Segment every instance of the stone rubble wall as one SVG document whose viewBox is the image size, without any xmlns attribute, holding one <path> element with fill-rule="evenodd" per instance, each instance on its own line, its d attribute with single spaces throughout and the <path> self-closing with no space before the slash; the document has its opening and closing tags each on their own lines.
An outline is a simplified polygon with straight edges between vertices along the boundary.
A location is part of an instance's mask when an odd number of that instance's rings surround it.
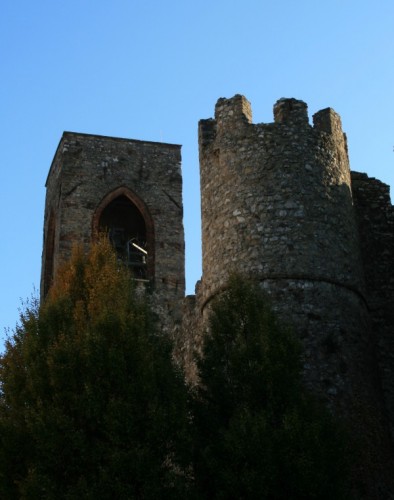
<svg viewBox="0 0 394 500">
<path fill-rule="evenodd" d="M 360 236 L 361 248 L 366 282 L 368 306 L 372 323 L 372 332 L 377 348 L 377 354 L 381 381 L 384 393 L 386 406 L 390 416 L 391 430 L 394 439 L 394 208 L 390 200 L 389 186 L 380 181 L 358 172 L 352 172 L 352 186 Z"/>
</svg>

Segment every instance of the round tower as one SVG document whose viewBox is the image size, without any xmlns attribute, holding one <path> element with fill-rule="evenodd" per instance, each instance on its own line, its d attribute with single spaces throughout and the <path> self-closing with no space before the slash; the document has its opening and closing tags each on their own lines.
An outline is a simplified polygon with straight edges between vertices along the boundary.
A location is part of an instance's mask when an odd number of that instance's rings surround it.
<svg viewBox="0 0 394 500">
<path fill-rule="evenodd" d="M 305 366 L 306 380 L 319 391 L 323 391 L 331 399 L 340 399 L 351 391 L 351 379 L 359 377 L 365 361 L 362 354 L 366 352 L 368 315 L 364 298 L 363 275 L 359 253 L 358 235 L 354 217 L 346 139 L 342 131 L 340 118 L 330 107 L 314 115 L 314 126 L 309 125 L 306 103 L 293 99 L 280 99 L 274 106 L 274 123 L 252 125 L 250 104 L 243 96 L 237 95 L 230 99 L 218 99 L 214 119 L 200 121 L 199 129 L 201 184 L 203 263 L 202 300 L 203 309 L 226 282 L 229 273 L 239 273 L 258 280 L 271 297 L 273 306 L 283 320 L 293 325 L 305 342 Z"/>
</svg>

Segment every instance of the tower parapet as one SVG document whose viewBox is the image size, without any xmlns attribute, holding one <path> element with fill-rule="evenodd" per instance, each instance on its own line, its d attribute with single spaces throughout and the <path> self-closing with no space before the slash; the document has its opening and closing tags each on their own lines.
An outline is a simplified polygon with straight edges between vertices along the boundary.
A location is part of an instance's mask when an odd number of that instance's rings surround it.
<svg viewBox="0 0 394 500">
<path fill-rule="evenodd" d="M 307 108 L 307 104 L 303 101 L 292 98 L 280 98 L 274 106 L 274 117 L 275 123 L 279 123 L 296 124 L 299 126 L 305 125 L 309 125 L 308 118 Z"/>
<path fill-rule="evenodd" d="M 242 126 L 242 123 L 252 123 L 252 112 L 250 102 L 243 96 L 238 94 L 231 99 L 222 98 L 218 100 L 215 109 L 215 119 L 219 127 L 234 128 L 232 127 Z"/>
<path fill-rule="evenodd" d="M 338 138 L 342 133 L 342 126 L 340 116 L 331 108 L 326 108 L 319 111 L 313 115 L 313 123 L 316 130 L 322 131 L 331 134 L 335 134 Z"/>
</svg>

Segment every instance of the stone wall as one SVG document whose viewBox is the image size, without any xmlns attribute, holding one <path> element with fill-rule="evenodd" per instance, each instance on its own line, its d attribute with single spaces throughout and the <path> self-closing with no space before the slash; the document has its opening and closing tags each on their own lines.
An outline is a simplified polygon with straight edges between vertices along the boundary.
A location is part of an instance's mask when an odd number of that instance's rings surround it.
<svg viewBox="0 0 394 500">
<path fill-rule="evenodd" d="M 380 181 L 361 173 L 352 172 L 352 179 L 353 193 L 360 235 L 361 248 L 366 282 L 367 298 L 372 324 L 372 331 L 377 347 L 377 354 L 381 379 L 385 397 L 385 402 L 390 416 L 392 437 L 394 437 L 394 209 L 390 200 L 389 187 Z"/>
</svg>

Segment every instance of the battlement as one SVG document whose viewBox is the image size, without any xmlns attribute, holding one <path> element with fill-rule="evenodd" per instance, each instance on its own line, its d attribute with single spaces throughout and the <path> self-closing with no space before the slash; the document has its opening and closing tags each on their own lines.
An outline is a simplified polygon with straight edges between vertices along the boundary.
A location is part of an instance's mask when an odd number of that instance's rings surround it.
<svg viewBox="0 0 394 500">
<path fill-rule="evenodd" d="M 319 111 L 313 115 L 313 119 L 314 127 L 317 130 L 332 134 L 342 134 L 342 126 L 340 116 L 331 108 L 326 108 Z"/>
<path fill-rule="evenodd" d="M 275 123 L 293 123 L 299 125 L 309 125 L 308 121 L 307 104 L 301 100 L 297 100 L 293 98 L 281 98 L 275 103 L 274 108 L 274 117 Z"/>
<path fill-rule="evenodd" d="M 281 98 L 274 104 L 273 111 L 274 122 L 270 124 L 261 123 L 253 126 L 260 126 L 271 125 L 280 127 L 284 125 L 296 129 L 309 129 L 332 135 L 335 140 L 343 141 L 347 142 L 342 130 L 342 126 L 340 116 L 331 108 L 326 108 L 317 112 L 313 116 L 313 127 L 309 125 L 308 106 L 304 101 L 293 98 Z M 215 107 L 215 118 L 205 119 L 200 120 L 199 125 L 199 137 L 200 147 L 211 143 L 217 133 L 223 133 L 233 135 L 238 133 L 243 134 L 243 129 L 252 125 L 252 110 L 250 102 L 242 95 L 237 94 L 231 98 L 219 98 Z"/>
<path fill-rule="evenodd" d="M 226 98 L 222 98 L 218 99 L 215 109 L 215 118 L 218 123 L 227 122 L 234 122 L 239 120 L 243 121 L 247 123 L 252 123 L 252 116 L 251 103 L 243 96 L 238 94 L 233 97 L 228 99 Z"/>
</svg>

